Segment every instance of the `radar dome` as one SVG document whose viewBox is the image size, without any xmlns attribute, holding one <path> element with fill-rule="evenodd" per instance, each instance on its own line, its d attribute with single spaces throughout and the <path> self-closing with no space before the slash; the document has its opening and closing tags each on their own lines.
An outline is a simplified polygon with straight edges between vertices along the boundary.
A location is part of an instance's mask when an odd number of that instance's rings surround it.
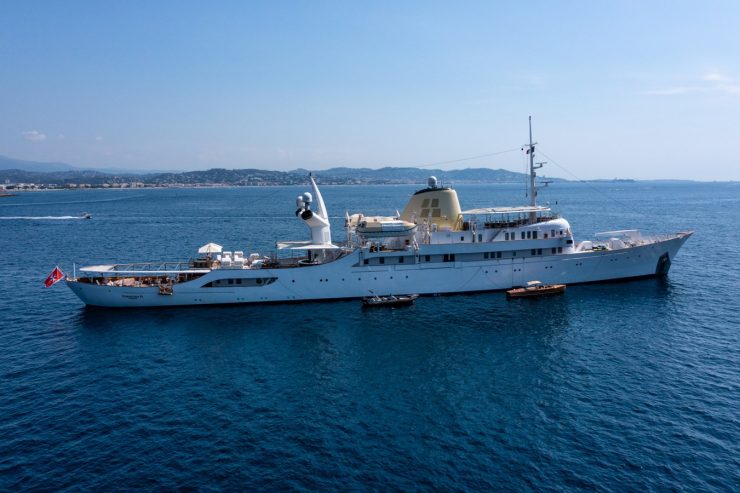
<svg viewBox="0 0 740 493">
<path fill-rule="evenodd" d="M 430 176 L 428 179 L 428 187 L 433 189 L 438 187 L 438 179 L 434 176 Z"/>
</svg>

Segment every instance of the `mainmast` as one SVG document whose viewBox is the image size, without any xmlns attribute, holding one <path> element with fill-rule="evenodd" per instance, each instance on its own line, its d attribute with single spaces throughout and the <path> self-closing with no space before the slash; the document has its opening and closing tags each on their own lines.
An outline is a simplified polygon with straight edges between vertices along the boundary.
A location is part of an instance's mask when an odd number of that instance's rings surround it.
<svg viewBox="0 0 740 493">
<path fill-rule="evenodd" d="M 536 205 L 537 191 L 536 180 L 536 174 L 535 170 L 542 167 L 543 163 L 535 163 L 534 160 L 536 142 L 533 142 L 532 137 L 532 117 L 529 115 L 529 144 L 526 152 L 529 156 L 530 165 L 529 166 L 530 184 L 529 188 L 530 194 L 530 206 L 535 209 Z M 536 211 L 532 210 L 529 215 L 529 223 L 532 224 L 536 223 Z"/>
</svg>

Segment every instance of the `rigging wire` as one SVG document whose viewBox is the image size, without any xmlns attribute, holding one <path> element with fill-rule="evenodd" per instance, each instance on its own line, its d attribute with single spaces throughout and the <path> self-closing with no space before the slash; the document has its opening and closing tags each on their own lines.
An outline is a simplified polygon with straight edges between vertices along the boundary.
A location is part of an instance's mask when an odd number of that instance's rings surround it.
<svg viewBox="0 0 740 493">
<path fill-rule="evenodd" d="M 517 148 L 510 149 L 489 153 L 468 157 L 452 160 L 442 161 L 430 163 L 419 165 L 407 166 L 410 167 L 423 168 L 432 166 L 436 166 L 461 162 L 499 155 L 516 151 L 521 150 L 518 146 Z M 395 165 L 389 167 L 408 167 L 404 166 Z"/>
<path fill-rule="evenodd" d="M 574 178 L 579 182 L 585 184 L 590 188 L 608 199 L 620 205 L 626 209 L 636 214 L 646 217 L 652 217 L 647 214 L 638 210 L 606 193 L 601 189 L 593 185 L 588 181 L 582 179 L 566 168 L 558 163 L 539 148 L 538 151 L 554 165 Z"/>
</svg>

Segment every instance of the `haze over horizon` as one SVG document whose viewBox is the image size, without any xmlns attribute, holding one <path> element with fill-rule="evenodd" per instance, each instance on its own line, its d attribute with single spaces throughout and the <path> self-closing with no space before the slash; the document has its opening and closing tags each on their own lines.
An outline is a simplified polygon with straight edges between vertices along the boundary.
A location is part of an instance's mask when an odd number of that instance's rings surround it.
<svg viewBox="0 0 740 493">
<path fill-rule="evenodd" d="M 526 157 L 518 150 L 527 139 L 527 116 L 532 115 L 539 160 L 550 161 L 543 174 L 571 179 L 620 178 L 657 179 L 740 180 L 740 162 L 727 145 L 737 136 L 740 105 L 740 38 L 736 35 L 740 14 L 740 2 L 718 1 L 699 6 L 693 2 L 593 4 L 589 2 L 517 4 L 411 2 L 364 5 L 338 2 L 230 3 L 203 4 L 184 2 L 143 3 L 45 2 L 4 4 L 0 48 L 0 154 L 24 160 L 64 162 L 77 166 L 101 168 L 196 170 L 217 167 L 287 170 L 341 167 L 432 166 L 444 169 L 487 167 L 523 171 Z M 511 151 L 463 161 L 458 159 L 503 152 Z"/>
</svg>

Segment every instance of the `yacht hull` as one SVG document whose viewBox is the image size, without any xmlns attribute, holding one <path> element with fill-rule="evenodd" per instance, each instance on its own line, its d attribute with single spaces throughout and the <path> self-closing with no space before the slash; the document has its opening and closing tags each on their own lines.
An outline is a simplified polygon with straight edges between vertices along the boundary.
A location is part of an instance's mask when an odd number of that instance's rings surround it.
<svg viewBox="0 0 740 493">
<path fill-rule="evenodd" d="M 681 246 L 692 234 L 682 233 L 663 240 L 615 250 L 595 250 L 558 254 L 475 260 L 475 256 L 490 248 L 485 243 L 468 245 L 458 251 L 459 260 L 442 262 L 424 262 L 425 253 L 449 252 L 461 245 L 424 245 L 418 251 L 369 253 L 364 249 L 357 249 L 333 262 L 297 268 L 259 269 L 216 269 L 194 280 L 175 284 L 170 295 L 161 295 L 158 287 L 135 287 L 102 285 L 70 279 L 65 282 L 86 305 L 106 307 L 162 307 L 173 306 L 312 301 L 360 298 L 374 295 L 411 294 L 425 295 L 508 290 L 535 279 L 547 284 L 578 284 L 662 275 L 666 273 Z M 234 279 L 234 286 L 205 287 L 214 281 Z M 373 258 L 384 257 L 384 265 L 364 264 L 370 254 Z M 404 256 L 405 262 L 399 263 L 398 256 Z M 269 282 L 255 281 L 268 278 Z"/>
</svg>

